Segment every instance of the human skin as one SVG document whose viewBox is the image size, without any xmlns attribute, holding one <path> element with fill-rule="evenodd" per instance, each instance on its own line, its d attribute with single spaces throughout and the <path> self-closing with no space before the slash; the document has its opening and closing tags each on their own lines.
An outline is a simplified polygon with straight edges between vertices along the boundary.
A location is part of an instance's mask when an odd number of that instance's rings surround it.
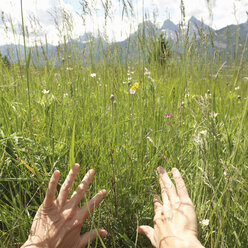
<svg viewBox="0 0 248 248">
<path fill-rule="evenodd" d="M 86 204 L 80 208 L 78 206 L 93 178 L 95 173 L 94 170 L 89 170 L 69 200 L 69 196 L 73 182 L 77 174 L 80 167 L 78 164 L 74 164 L 60 190 L 59 194 L 56 200 L 54 200 L 57 186 L 60 175 L 60 171 L 55 171 L 51 177 L 44 201 L 38 210 L 35 216 L 28 239 L 22 247 L 23 248 L 31 247 L 34 248 L 38 247 L 41 248 L 83 248 L 87 246 L 89 242 L 96 239 L 97 235 L 103 237 L 107 235 L 107 231 L 103 229 L 96 230 L 92 230 L 82 235 L 80 235 L 81 228 L 84 222 L 89 215 L 99 204 L 103 199 L 106 193 L 106 189 L 99 192 L 90 200 Z"/>
<path fill-rule="evenodd" d="M 194 207 L 188 193 L 187 189 L 180 173 L 176 168 L 171 169 L 176 186 L 176 188 L 163 167 L 158 167 L 159 181 L 161 189 L 162 201 L 159 196 L 155 196 L 153 201 L 154 205 L 155 214 L 153 222 L 154 222 L 154 228 L 147 226 L 141 226 L 138 228 L 138 232 L 147 236 L 154 247 L 159 248 L 198 248 L 203 247 L 197 237 L 197 221 Z"/>
</svg>

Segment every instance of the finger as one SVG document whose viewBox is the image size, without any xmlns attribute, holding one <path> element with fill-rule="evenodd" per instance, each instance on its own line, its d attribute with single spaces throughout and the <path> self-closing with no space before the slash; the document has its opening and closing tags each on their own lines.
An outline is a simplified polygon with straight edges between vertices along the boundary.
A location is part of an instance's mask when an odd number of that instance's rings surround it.
<svg viewBox="0 0 248 248">
<path fill-rule="evenodd" d="M 77 188 L 72 195 L 71 199 L 70 201 L 74 204 L 72 205 L 77 206 L 81 200 L 83 196 L 87 190 L 89 186 L 93 179 L 95 173 L 96 172 L 92 169 L 87 172 L 87 173 L 84 177 L 80 184 L 79 184 Z"/>
<path fill-rule="evenodd" d="M 78 172 L 80 166 L 78 165 L 80 164 L 75 164 L 71 169 L 63 184 L 61 188 L 58 196 L 57 201 L 61 207 L 64 203 L 65 203 L 70 193 L 70 191 L 72 187 L 73 182 Z"/>
<path fill-rule="evenodd" d="M 160 214 L 162 210 L 162 205 L 160 197 L 157 195 L 155 195 L 153 200 L 154 206 L 155 215 L 158 214 Z"/>
<path fill-rule="evenodd" d="M 55 195 L 56 193 L 57 186 L 60 175 L 60 173 L 57 169 L 53 174 L 50 180 L 48 188 L 46 192 L 46 195 L 44 201 L 44 207 L 48 208 L 49 207 L 53 204 Z"/>
<path fill-rule="evenodd" d="M 161 192 L 163 200 L 163 203 L 168 204 L 168 200 L 173 204 L 173 203 L 178 201 L 178 198 L 175 186 L 174 185 L 166 172 L 163 167 L 158 167 L 159 177 L 160 184 L 161 188 Z M 168 197 L 168 199 L 166 198 Z"/>
<path fill-rule="evenodd" d="M 152 227 L 143 225 L 144 226 L 139 226 L 138 229 L 138 233 L 143 234 L 149 239 L 154 247 L 157 247 L 157 245 L 154 238 L 154 229 Z"/>
<path fill-rule="evenodd" d="M 80 237 L 80 243 L 79 247 L 82 248 L 87 246 L 91 241 L 95 240 L 97 236 L 104 237 L 108 235 L 107 231 L 103 229 L 98 229 L 100 230 L 93 229 L 95 230 L 92 230 L 86 233 Z"/>
<path fill-rule="evenodd" d="M 189 195 L 185 184 L 183 179 L 178 169 L 174 168 L 172 170 L 174 181 L 175 181 L 178 195 L 181 201 L 184 201 L 189 199 Z"/>
<path fill-rule="evenodd" d="M 102 190 L 99 192 L 89 201 L 77 212 L 77 219 L 80 220 L 81 224 L 83 224 L 86 219 L 89 215 L 100 203 L 104 198 L 106 194 L 106 190 Z"/>
</svg>

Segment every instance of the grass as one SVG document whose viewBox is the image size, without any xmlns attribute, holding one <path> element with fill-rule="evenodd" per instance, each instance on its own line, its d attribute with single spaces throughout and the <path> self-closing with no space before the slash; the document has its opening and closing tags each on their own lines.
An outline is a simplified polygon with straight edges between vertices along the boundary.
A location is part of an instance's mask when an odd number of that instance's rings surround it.
<svg viewBox="0 0 248 248">
<path fill-rule="evenodd" d="M 45 191 L 52 172 L 56 169 L 61 170 L 60 187 L 74 161 L 82 165 L 74 188 L 89 168 L 96 169 L 96 176 L 87 197 L 88 198 L 104 187 L 107 191 L 106 198 L 95 213 L 90 217 L 82 228 L 82 232 L 100 226 L 108 230 L 108 237 L 91 245 L 95 247 L 152 247 L 147 239 L 136 232 L 137 226 L 141 224 L 152 225 L 153 213 L 152 197 L 159 191 L 156 169 L 159 165 L 165 167 L 168 172 L 174 167 L 180 168 L 196 210 L 198 219 L 199 239 L 205 247 L 246 247 L 247 243 L 248 163 L 248 83 L 244 77 L 247 76 L 248 64 L 245 59 L 222 66 L 223 60 L 207 60 L 199 50 L 185 49 L 182 60 L 175 52 L 169 62 L 162 66 L 153 61 L 149 64 L 141 60 L 135 63 L 121 63 L 114 52 L 112 60 L 91 61 L 86 67 L 78 60 L 74 61 L 67 56 L 61 66 L 52 66 L 52 61 L 46 66 L 35 67 L 31 64 L 25 67 L 15 64 L 8 68 L 3 64 L 0 65 L 0 177 L 0 241 L 1 247 L 18 247 L 26 240 L 34 215 L 44 198 Z M 134 95 L 129 94 L 129 89 L 135 82 L 139 82 L 139 87 Z M 200 222 L 205 219 L 209 219 L 209 226 L 203 226 Z M 144 65 L 151 72 L 150 76 L 144 74 Z M 131 75 L 131 85 L 124 84 Z M 114 103 L 109 97 L 114 94 Z M 92 77 L 91 73 L 96 73 L 96 77 Z M 172 117 L 165 117 L 170 112 Z"/>
</svg>

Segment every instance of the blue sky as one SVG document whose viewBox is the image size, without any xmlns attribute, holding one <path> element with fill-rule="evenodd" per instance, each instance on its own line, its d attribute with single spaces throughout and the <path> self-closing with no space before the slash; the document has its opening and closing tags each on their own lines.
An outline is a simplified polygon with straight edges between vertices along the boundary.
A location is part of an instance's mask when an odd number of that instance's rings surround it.
<svg viewBox="0 0 248 248">
<path fill-rule="evenodd" d="M 69 32 L 72 37 L 76 38 L 86 32 L 90 32 L 97 33 L 99 29 L 100 32 L 105 34 L 105 38 L 110 41 L 121 40 L 125 39 L 128 35 L 136 30 L 137 26 L 142 21 L 144 9 L 147 18 L 155 22 L 159 27 L 168 18 L 172 20 L 177 25 L 181 19 L 180 4 L 181 0 L 132 0 L 134 11 L 134 16 L 130 17 L 125 16 L 122 20 L 122 5 L 120 0 L 107 0 L 110 4 L 110 18 L 107 19 L 107 25 L 105 25 L 104 12 L 102 4 L 106 0 L 88 0 L 89 6 L 92 10 L 91 15 L 82 15 L 82 7 L 79 2 L 80 0 L 23 0 L 23 5 L 25 17 L 25 23 L 29 30 L 30 36 L 28 40 L 28 44 L 34 44 L 34 41 L 44 42 L 46 36 L 49 43 L 56 44 L 62 39 L 63 35 L 68 33 L 62 21 L 62 12 L 72 23 Z M 186 21 L 193 15 L 200 20 L 216 29 L 218 29 L 231 24 L 242 23 L 247 20 L 248 0 L 209 0 L 209 6 L 206 0 L 184 0 L 185 7 Z M 0 12 L 4 11 L 5 19 L 5 25 L 0 20 L 0 44 L 13 43 L 22 43 L 22 38 L 19 30 L 19 26 L 21 22 L 20 13 L 20 0 L 0 0 Z M 16 30 L 15 36 L 11 30 L 10 18 Z M 57 26 L 54 21 L 56 18 Z"/>
</svg>

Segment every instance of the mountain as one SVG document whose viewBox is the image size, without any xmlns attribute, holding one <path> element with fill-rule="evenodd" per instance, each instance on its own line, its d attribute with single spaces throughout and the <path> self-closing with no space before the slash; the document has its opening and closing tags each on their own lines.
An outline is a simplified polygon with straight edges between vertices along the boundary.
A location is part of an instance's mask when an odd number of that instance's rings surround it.
<svg viewBox="0 0 248 248">
<path fill-rule="evenodd" d="M 165 20 L 161 28 L 160 29 L 161 33 L 162 33 L 166 36 L 164 37 L 168 37 L 173 40 L 176 40 L 177 35 L 176 35 L 179 31 L 179 26 L 175 24 L 171 21 L 168 19 L 169 20 Z"/>
<path fill-rule="evenodd" d="M 165 35 L 166 39 L 170 41 L 173 50 L 179 49 L 172 45 L 179 42 L 179 47 L 183 47 L 182 41 L 178 40 L 180 27 L 172 22 L 171 20 L 165 20 L 160 28 L 150 21 L 146 21 L 138 25 L 138 29 L 123 41 L 111 43 L 112 44 L 107 43 L 104 38 L 100 36 L 96 37 L 91 33 L 86 33 L 73 40 L 68 41 L 65 46 L 62 44 L 55 46 L 49 44 L 41 46 L 35 46 L 31 48 L 33 63 L 38 64 L 42 64 L 49 59 L 53 59 L 57 64 L 65 56 L 72 52 L 76 47 L 81 53 L 74 55 L 82 58 L 85 62 L 88 55 L 92 54 L 94 60 L 104 56 L 109 61 L 111 58 L 110 50 L 113 55 L 116 51 L 119 55 L 120 60 L 134 59 L 139 57 L 139 52 L 145 52 L 145 56 L 147 55 L 147 51 L 161 33 Z M 239 36 L 238 53 L 240 56 L 248 33 L 248 22 L 237 25 L 230 25 L 219 30 L 215 30 L 210 27 L 199 20 L 192 16 L 189 20 L 187 25 L 183 31 L 184 35 L 188 35 L 188 40 L 195 39 L 198 45 L 202 47 L 202 41 L 207 44 L 209 49 L 213 46 L 227 57 L 231 54 L 233 55 L 236 48 L 236 37 Z M 0 46 L 0 51 L 5 57 L 7 54 L 12 62 L 17 61 L 24 56 L 24 46 L 14 45 L 8 45 Z M 245 57 L 248 58 L 248 54 L 244 53 Z M 180 49 L 176 51 L 180 53 Z"/>
</svg>

